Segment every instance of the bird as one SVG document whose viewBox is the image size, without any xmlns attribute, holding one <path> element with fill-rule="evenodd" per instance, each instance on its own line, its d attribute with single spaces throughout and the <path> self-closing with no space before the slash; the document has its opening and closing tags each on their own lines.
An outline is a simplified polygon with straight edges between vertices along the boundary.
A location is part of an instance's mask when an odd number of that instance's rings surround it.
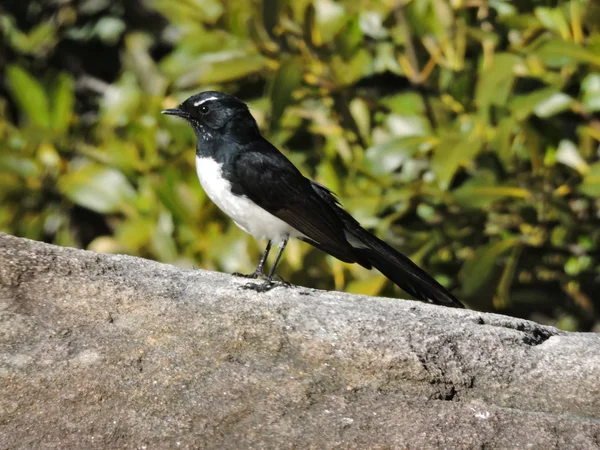
<svg viewBox="0 0 600 450">
<path fill-rule="evenodd" d="M 356 263 L 368 269 L 375 268 L 407 293 L 422 301 L 451 307 L 464 308 L 463 304 L 431 276 L 404 255 L 362 227 L 343 207 L 333 192 L 323 185 L 305 177 L 292 162 L 263 136 L 246 103 L 234 96 L 218 91 L 204 91 L 188 98 L 175 108 L 163 110 L 162 114 L 176 116 L 186 120 L 191 126 L 197 139 L 196 154 L 196 169 L 199 180 L 208 197 L 244 231 L 260 241 L 265 238 L 268 242 L 255 271 L 246 277 L 253 278 L 264 278 L 264 283 L 248 283 L 245 287 L 261 292 L 270 290 L 277 280 L 276 269 L 289 239 L 294 238 L 304 241 L 346 263 Z M 268 274 L 263 270 L 272 245 L 280 248 Z"/>
</svg>

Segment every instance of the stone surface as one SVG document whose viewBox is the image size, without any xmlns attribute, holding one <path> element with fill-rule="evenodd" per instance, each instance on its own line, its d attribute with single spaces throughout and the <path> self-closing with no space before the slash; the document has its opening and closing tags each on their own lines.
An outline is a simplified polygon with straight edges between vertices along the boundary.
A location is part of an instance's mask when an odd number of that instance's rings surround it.
<svg viewBox="0 0 600 450">
<path fill-rule="evenodd" d="M 432 306 L 414 302 L 294 288 L 277 288 L 262 294 L 238 289 L 246 280 L 200 270 L 185 270 L 133 257 L 98 254 L 0 235 L 0 449 L 167 448 L 307 448 L 600 449 L 600 335 L 567 333 L 526 321 L 497 315 Z"/>
</svg>

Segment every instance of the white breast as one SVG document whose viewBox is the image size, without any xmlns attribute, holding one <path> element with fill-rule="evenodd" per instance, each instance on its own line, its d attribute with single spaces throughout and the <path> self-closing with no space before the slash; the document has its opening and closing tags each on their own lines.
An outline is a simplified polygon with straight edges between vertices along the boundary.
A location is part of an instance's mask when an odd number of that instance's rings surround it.
<svg viewBox="0 0 600 450">
<path fill-rule="evenodd" d="M 199 180 L 208 197 L 243 230 L 258 239 L 272 239 L 276 245 L 284 236 L 296 237 L 303 235 L 297 230 L 260 207 L 246 197 L 234 195 L 231 191 L 231 184 L 222 175 L 222 165 L 213 159 L 196 156 L 196 167 Z"/>
</svg>

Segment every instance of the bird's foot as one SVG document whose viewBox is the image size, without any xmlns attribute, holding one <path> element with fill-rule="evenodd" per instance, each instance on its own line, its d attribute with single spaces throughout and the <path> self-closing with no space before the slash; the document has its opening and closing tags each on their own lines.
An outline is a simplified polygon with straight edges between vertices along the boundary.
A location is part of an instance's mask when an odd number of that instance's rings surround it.
<svg viewBox="0 0 600 450">
<path fill-rule="evenodd" d="M 247 283 L 239 287 L 242 289 L 247 290 L 252 290 L 260 293 L 267 292 L 276 287 L 276 284 L 268 280 L 266 280 L 262 283 Z"/>
<path fill-rule="evenodd" d="M 280 276 L 275 274 L 275 275 L 272 276 L 271 280 L 273 280 L 281 284 L 282 286 L 287 287 L 292 287 L 293 285 L 285 280 Z"/>
<path fill-rule="evenodd" d="M 244 274 L 237 272 L 232 273 L 232 276 L 245 278 L 252 279 L 256 279 L 260 277 L 265 277 L 266 275 L 261 271 L 256 270 L 252 273 L 248 274 Z"/>
<path fill-rule="evenodd" d="M 239 287 L 242 289 L 251 290 L 261 293 L 270 291 L 272 289 L 278 287 L 283 287 L 287 288 L 292 287 L 292 284 L 288 282 L 280 278 L 282 277 L 276 277 L 280 279 L 276 282 L 272 282 L 274 281 L 268 279 L 261 283 L 247 283 Z"/>
</svg>

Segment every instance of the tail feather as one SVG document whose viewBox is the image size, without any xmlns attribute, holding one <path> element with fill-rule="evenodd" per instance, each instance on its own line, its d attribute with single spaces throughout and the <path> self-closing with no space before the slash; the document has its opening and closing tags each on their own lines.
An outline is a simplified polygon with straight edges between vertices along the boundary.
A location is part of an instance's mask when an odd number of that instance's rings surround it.
<svg viewBox="0 0 600 450">
<path fill-rule="evenodd" d="M 419 267 L 408 258 L 363 228 L 352 216 L 342 209 L 334 194 L 325 187 L 312 181 L 312 186 L 316 193 L 332 207 L 345 226 L 347 231 L 346 238 L 355 251 L 356 257 L 356 262 L 369 269 L 374 267 L 406 292 L 419 299 L 433 303 L 451 307 L 464 308 L 463 304 L 458 300 L 431 276 Z"/>
<path fill-rule="evenodd" d="M 365 247 L 356 248 L 357 253 L 388 278 L 405 291 L 417 298 L 436 304 L 460 308 L 465 306 L 431 276 L 402 254 L 364 229 L 359 230 L 352 230 L 355 237 L 364 243 Z"/>
</svg>

